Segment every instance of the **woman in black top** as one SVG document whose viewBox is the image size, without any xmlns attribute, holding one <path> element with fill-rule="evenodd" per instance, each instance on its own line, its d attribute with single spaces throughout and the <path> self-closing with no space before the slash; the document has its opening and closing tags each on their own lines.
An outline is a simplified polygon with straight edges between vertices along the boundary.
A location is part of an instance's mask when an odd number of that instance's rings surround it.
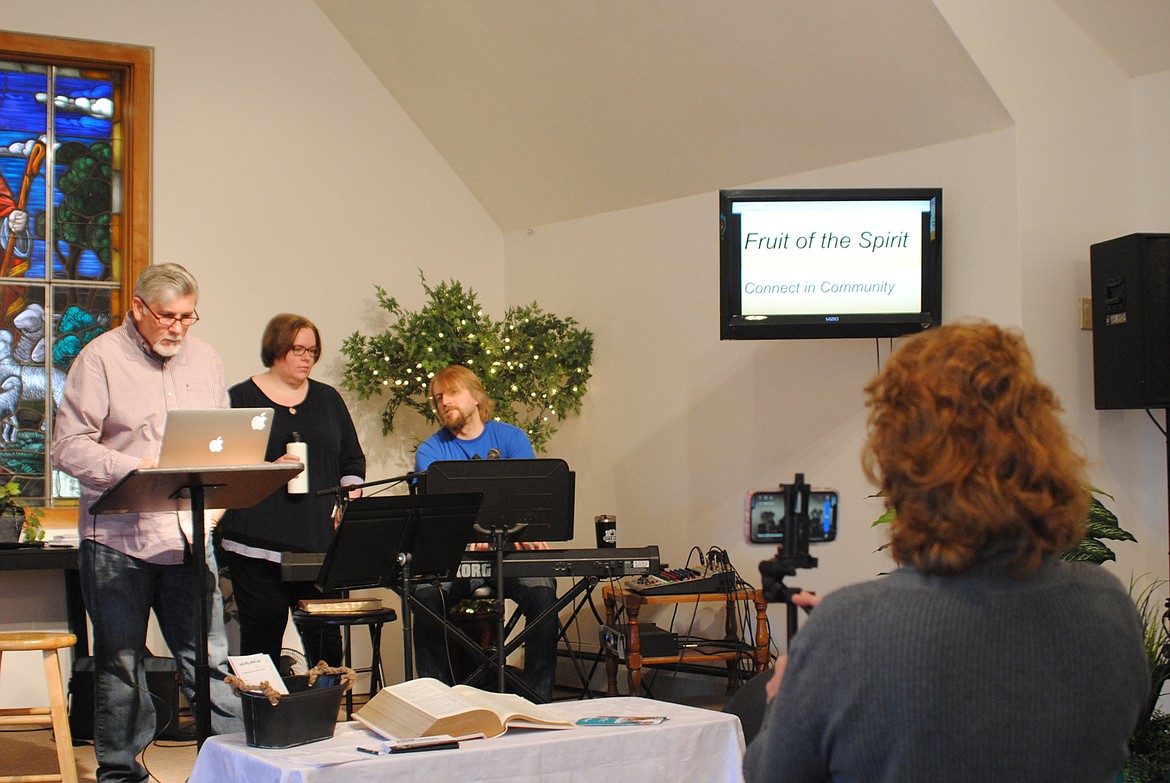
<svg viewBox="0 0 1170 783">
<path fill-rule="evenodd" d="M 241 654 L 267 653 L 278 663 L 289 611 L 303 599 L 326 597 L 310 582 L 284 582 L 280 575 L 280 552 L 325 552 L 336 526 L 335 496 L 317 496 L 318 489 L 364 482 L 366 460 L 345 403 L 335 388 L 308 378 L 321 353 L 319 331 L 309 319 L 293 314 L 278 314 L 268 324 L 263 334 L 261 357 L 266 370 L 232 387 L 229 392 L 232 407 L 272 407 L 274 414 L 266 457 L 270 461 L 289 461 L 286 444 L 298 438 L 307 445 L 308 492 L 291 494 L 284 486 L 254 507 L 229 511 L 218 527 L 224 561 L 230 572 L 235 602 L 239 613 Z M 305 630 L 301 639 L 310 662 L 325 660 L 332 665 L 341 665 L 341 640 L 338 628 Z"/>
</svg>

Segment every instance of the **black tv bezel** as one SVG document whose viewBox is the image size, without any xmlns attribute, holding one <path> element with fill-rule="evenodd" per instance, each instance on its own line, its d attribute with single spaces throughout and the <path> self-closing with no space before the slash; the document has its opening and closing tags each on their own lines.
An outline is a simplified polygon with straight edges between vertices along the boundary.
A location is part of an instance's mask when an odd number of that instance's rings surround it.
<svg viewBox="0 0 1170 783">
<path fill-rule="evenodd" d="M 893 338 L 924 331 L 942 323 L 942 250 L 943 232 L 942 187 L 919 188 L 735 189 L 719 190 L 720 226 L 720 340 L 828 339 L 845 338 Z M 899 200 L 935 200 L 935 238 L 924 237 L 921 271 L 921 310 L 913 313 L 855 313 L 851 314 L 819 313 L 744 317 L 740 303 L 741 267 L 739 243 L 729 241 L 728 232 L 732 203 L 736 201 L 894 201 Z"/>
</svg>

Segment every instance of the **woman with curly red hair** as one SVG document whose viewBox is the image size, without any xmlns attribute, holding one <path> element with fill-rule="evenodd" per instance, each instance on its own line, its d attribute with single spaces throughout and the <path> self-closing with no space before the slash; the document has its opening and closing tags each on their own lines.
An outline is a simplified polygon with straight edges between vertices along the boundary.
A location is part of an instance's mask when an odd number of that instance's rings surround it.
<svg viewBox="0 0 1170 783">
<path fill-rule="evenodd" d="M 1088 500 L 1083 480 L 1084 461 L 1070 446 L 1053 392 L 1037 378 L 1030 354 L 1020 335 L 984 322 L 951 325 L 910 338 L 867 387 L 870 431 L 862 461 L 868 476 L 880 486 L 896 517 L 891 526 L 891 553 L 901 568 L 877 580 L 846 588 L 825 597 L 795 639 L 764 725 L 744 758 L 747 781 L 972 781 L 1013 780 L 1108 781 L 1122 766 L 1150 682 L 1136 607 L 1117 579 L 1097 566 L 1058 559 L 1083 536 Z"/>
</svg>

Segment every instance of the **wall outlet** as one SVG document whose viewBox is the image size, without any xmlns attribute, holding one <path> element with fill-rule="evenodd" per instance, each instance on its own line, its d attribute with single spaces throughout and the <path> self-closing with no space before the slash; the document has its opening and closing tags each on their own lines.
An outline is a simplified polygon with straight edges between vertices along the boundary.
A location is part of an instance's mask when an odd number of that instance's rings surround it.
<svg viewBox="0 0 1170 783">
<path fill-rule="evenodd" d="M 1090 297 L 1079 297 L 1079 321 L 1081 330 L 1092 330 L 1092 301 Z"/>
</svg>

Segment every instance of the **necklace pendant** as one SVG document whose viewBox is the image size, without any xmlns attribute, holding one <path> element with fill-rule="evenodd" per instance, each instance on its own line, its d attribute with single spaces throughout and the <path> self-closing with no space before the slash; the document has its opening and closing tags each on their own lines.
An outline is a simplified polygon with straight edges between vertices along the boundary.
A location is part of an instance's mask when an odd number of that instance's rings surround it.
<svg viewBox="0 0 1170 783">
<path fill-rule="evenodd" d="M 289 413 L 292 415 L 296 415 L 297 411 L 296 407 L 295 406 L 293 407 L 289 407 Z"/>
</svg>

